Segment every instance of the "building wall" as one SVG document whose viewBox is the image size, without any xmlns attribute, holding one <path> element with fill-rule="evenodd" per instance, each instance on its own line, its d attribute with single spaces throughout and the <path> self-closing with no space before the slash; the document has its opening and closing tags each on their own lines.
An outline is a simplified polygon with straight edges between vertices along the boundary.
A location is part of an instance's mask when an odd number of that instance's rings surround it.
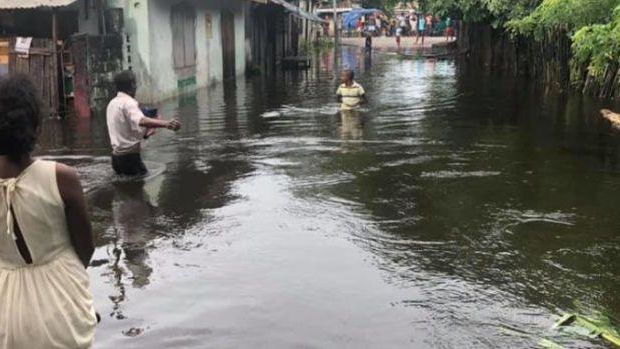
<svg viewBox="0 0 620 349">
<path fill-rule="evenodd" d="M 94 1 L 90 1 L 87 9 L 86 4 L 84 1 L 79 1 L 77 4 L 79 33 L 93 35 L 99 35 L 99 20 Z"/>
<path fill-rule="evenodd" d="M 171 8 L 183 1 L 179 0 L 141 0 L 135 1 L 113 0 L 113 6 L 123 8 L 125 12 L 125 30 L 129 38 L 128 43 L 131 47 L 130 59 L 126 68 L 130 67 L 135 71 L 139 81 L 138 99 L 144 102 L 155 102 L 178 95 L 181 91 L 179 87 L 179 80 L 187 81 L 188 71 L 178 72 L 174 67 L 171 19 Z M 221 32 L 221 9 L 230 9 L 235 15 L 235 36 L 236 70 L 238 75 L 245 74 L 245 1 L 239 0 L 184 0 L 196 10 L 195 42 L 196 48 L 196 68 L 194 73 L 195 83 L 183 88 L 183 90 L 204 87 L 222 80 L 223 72 Z M 211 18 L 211 34 L 207 34 L 207 18 Z"/>
<path fill-rule="evenodd" d="M 149 5 L 149 0 L 137 0 L 133 1 L 123 0 L 109 0 L 109 7 L 123 9 L 124 17 L 124 62 L 123 69 L 132 69 L 136 75 L 140 86 L 151 86 L 150 63 L 151 48 L 150 46 Z M 149 89 L 141 88 L 138 92 L 138 98 L 141 100 L 152 100 L 152 95 Z"/>
<path fill-rule="evenodd" d="M 150 84 L 139 86 L 142 97 L 151 101 L 158 99 L 165 99 L 176 94 L 177 86 L 177 81 L 174 69 L 173 55 L 172 32 L 170 24 L 171 20 L 171 7 L 179 2 L 169 2 L 165 0 L 149 0 L 149 18 L 150 28 L 148 41 L 151 47 L 151 56 L 144 58 L 149 60 L 149 70 Z M 145 95 L 142 93 L 149 93 Z"/>
<path fill-rule="evenodd" d="M 254 5 L 249 6 L 247 36 L 251 49 L 251 54 L 249 54 L 249 63 L 253 69 L 257 69 L 266 74 L 270 75 L 286 54 L 285 49 L 285 42 L 290 30 L 287 26 L 289 15 L 281 6 L 271 4 L 267 5 Z"/>
<path fill-rule="evenodd" d="M 74 104 L 76 113 L 80 117 L 91 117 L 91 111 L 103 111 L 115 94 L 115 87 L 113 83 L 114 74 L 123 69 L 123 38 L 120 34 L 103 36 L 83 34 L 74 37 L 71 46 L 75 66 L 74 85 Z"/>
</svg>

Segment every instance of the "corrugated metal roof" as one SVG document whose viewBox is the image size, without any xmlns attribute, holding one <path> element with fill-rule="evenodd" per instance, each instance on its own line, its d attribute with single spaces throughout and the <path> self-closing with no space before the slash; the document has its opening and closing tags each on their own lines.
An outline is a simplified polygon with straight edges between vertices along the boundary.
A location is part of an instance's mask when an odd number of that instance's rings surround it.
<svg viewBox="0 0 620 349">
<path fill-rule="evenodd" d="M 282 6 L 288 11 L 298 17 L 312 21 L 319 22 L 326 22 L 326 21 L 314 14 L 309 13 L 294 5 L 289 3 L 284 0 L 270 0 L 271 2 Z"/>
<path fill-rule="evenodd" d="M 29 9 L 43 7 L 53 8 L 54 7 L 62 7 L 70 5 L 78 0 L 0 0 L 0 9 Z"/>
</svg>

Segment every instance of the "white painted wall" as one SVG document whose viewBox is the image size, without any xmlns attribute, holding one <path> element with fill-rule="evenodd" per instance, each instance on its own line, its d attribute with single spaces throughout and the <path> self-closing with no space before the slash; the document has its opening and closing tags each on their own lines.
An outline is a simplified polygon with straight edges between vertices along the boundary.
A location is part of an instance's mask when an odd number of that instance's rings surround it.
<svg viewBox="0 0 620 349">
<path fill-rule="evenodd" d="M 139 86 L 150 86 L 151 84 L 150 54 L 151 56 L 149 16 L 149 0 L 109 0 L 109 6 L 115 8 L 122 8 L 124 15 L 124 30 L 126 38 L 125 56 L 124 68 L 127 69 L 131 67 L 136 74 Z M 137 95 L 138 99 L 147 102 L 154 100 L 150 89 L 140 88 Z M 131 48 L 129 53 L 127 49 L 127 45 Z"/>
<path fill-rule="evenodd" d="M 129 36 L 132 49 L 131 56 L 131 66 L 138 78 L 139 88 L 137 98 L 142 101 L 151 103 L 178 95 L 178 75 L 174 68 L 172 48 L 171 8 L 182 0 L 110 0 L 111 6 L 123 8 L 125 15 L 125 30 Z M 235 13 L 236 69 L 238 75 L 244 75 L 246 67 L 245 19 L 245 0 L 188 0 L 188 3 L 196 9 L 196 74 L 197 88 L 204 87 L 222 81 L 223 73 L 221 30 L 221 9 L 230 9 Z M 206 27 L 206 14 L 211 14 L 212 22 L 212 33 L 211 38 L 207 38 Z"/>
<path fill-rule="evenodd" d="M 209 83 L 209 75 L 211 68 L 211 64 L 209 64 L 209 43 L 207 38 L 206 19 L 207 12 L 213 17 L 214 17 L 210 10 L 202 9 L 197 13 L 196 20 L 196 78 L 198 86 L 207 86 Z"/>
<path fill-rule="evenodd" d="M 150 85 L 146 86 L 141 86 L 141 89 L 150 90 L 151 101 L 165 99 L 175 95 L 177 88 L 177 77 L 174 70 L 171 22 L 171 7 L 181 1 L 149 0 L 149 26 L 150 24 L 149 38 L 151 56 L 146 58 L 150 60 Z"/>
<path fill-rule="evenodd" d="M 206 77 L 206 85 L 210 85 L 222 81 L 223 77 L 223 57 L 222 48 L 221 25 L 221 10 L 212 8 L 208 10 L 212 17 L 212 35 L 210 39 L 205 38 L 206 46 L 206 54 L 208 62 L 208 65 Z"/>
<path fill-rule="evenodd" d="M 197 32 L 197 42 L 204 38 L 206 44 L 205 48 L 207 55 L 207 73 L 203 75 L 207 84 L 211 84 L 222 81 L 223 75 L 223 59 L 222 46 L 221 23 L 221 10 L 226 9 L 231 10 L 235 15 L 235 40 L 236 66 L 237 74 L 241 75 L 245 74 L 246 67 L 245 60 L 246 53 L 245 36 L 245 22 L 246 8 L 244 0 L 192 0 L 196 8 L 200 8 L 200 27 Z M 205 17 L 206 13 L 210 13 L 212 17 L 212 35 L 209 40 L 206 36 L 206 28 Z"/>
</svg>

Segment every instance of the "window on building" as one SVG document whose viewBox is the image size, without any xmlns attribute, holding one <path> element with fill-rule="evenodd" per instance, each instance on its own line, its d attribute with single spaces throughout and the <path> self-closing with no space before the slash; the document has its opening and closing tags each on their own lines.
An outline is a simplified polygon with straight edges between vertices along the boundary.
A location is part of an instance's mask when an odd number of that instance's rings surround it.
<svg viewBox="0 0 620 349">
<path fill-rule="evenodd" d="M 195 11 L 191 6 L 184 2 L 173 7 L 171 13 L 171 21 L 173 45 L 173 52 L 174 66 L 178 69 L 190 67 L 194 67 L 196 64 L 196 45 L 195 40 L 196 18 Z"/>
</svg>

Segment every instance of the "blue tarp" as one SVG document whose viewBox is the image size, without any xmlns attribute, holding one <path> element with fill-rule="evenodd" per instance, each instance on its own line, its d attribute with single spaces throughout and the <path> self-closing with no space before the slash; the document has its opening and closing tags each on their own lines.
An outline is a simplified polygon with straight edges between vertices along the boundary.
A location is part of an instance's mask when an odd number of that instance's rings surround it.
<svg viewBox="0 0 620 349">
<path fill-rule="evenodd" d="M 344 29 L 354 29 L 356 26 L 358 21 L 362 16 L 374 14 L 381 13 L 381 10 L 375 9 L 355 9 L 345 15 L 343 19 L 343 23 Z"/>
</svg>

